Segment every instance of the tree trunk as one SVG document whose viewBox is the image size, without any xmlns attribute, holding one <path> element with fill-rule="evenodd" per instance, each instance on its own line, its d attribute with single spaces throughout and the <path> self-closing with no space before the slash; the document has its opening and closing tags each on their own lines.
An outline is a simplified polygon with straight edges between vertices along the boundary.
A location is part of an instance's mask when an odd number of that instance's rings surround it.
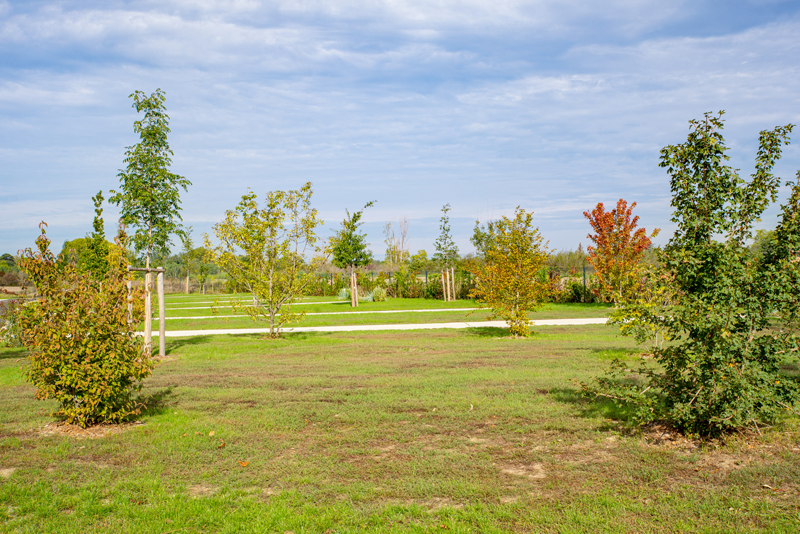
<svg viewBox="0 0 800 534">
<path fill-rule="evenodd" d="M 189 275 L 187 272 L 186 283 L 186 288 L 185 292 L 187 295 L 191 292 L 189 290 L 189 286 L 190 278 L 189 280 Z"/>
<path fill-rule="evenodd" d="M 441 277 L 441 281 L 443 292 L 443 300 L 445 301 L 449 300 L 447 298 L 447 290 L 444 270 L 441 270 L 440 273 Z"/>
<path fill-rule="evenodd" d="M 274 332 L 274 316 L 275 316 L 274 312 L 270 307 L 270 338 L 271 338 L 275 337 Z"/>
</svg>

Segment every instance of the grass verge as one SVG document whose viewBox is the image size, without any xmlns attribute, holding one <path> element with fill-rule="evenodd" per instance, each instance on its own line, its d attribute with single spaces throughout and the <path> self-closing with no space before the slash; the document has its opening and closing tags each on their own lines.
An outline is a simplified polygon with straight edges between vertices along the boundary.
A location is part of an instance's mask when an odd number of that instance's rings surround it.
<svg viewBox="0 0 800 534">
<path fill-rule="evenodd" d="M 168 340 L 168 358 L 159 364 L 142 393 L 148 408 L 139 421 L 115 432 L 88 434 L 58 431 L 48 414 L 56 407 L 50 402 L 37 402 L 19 374 L 21 351 L 0 348 L 0 522 L 6 532 L 346 532 L 797 532 L 799 527 L 800 434 L 793 419 L 763 437 L 731 437 L 726 442 L 692 443 L 661 431 L 639 434 L 626 432 L 619 420 L 625 416 L 609 404 L 584 401 L 573 382 L 599 374 L 612 358 L 637 359 L 635 346 L 606 326 L 575 327 L 540 327 L 530 340 L 508 340 L 505 330 L 486 328 L 457 331 L 365 332 L 342 334 L 296 334 L 271 342 L 260 336 L 205 336 Z"/>
</svg>

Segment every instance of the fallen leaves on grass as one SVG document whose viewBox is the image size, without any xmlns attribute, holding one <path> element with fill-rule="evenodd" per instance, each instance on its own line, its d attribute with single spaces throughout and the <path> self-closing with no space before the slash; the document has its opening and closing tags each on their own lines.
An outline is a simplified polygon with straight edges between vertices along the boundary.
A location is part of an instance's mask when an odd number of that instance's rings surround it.
<svg viewBox="0 0 800 534">
<path fill-rule="evenodd" d="M 241 467 L 247 467 L 249 465 L 249 461 L 240 461 L 238 462 Z"/>
</svg>

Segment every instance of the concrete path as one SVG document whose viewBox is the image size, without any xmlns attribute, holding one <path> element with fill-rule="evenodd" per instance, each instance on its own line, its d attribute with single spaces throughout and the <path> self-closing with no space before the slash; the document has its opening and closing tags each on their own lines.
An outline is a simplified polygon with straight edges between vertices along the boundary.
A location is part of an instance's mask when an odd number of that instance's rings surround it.
<svg viewBox="0 0 800 534">
<path fill-rule="evenodd" d="M 171 306 L 170 303 L 165 303 L 165 309 L 170 310 L 197 309 L 231 308 L 235 306 L 229 305 L 205 306 Z M 349 301 L 342 301 L 341 300 L 337 301 L 313 302 L 307 303 L 303 303 L 303 305 L 310 306 L 321 304 L 349 304 Z M 247 301 L 242 301 L 242 305 L 252 304 L 252 299 Z M 294 304 L 298 305 L 299 303 Z M 230 302 L 229 300 L 226 302 Z"/>
<path fill-rule="evenodd" d="M 474 311 L 487 310 L 490 308 L 446 308 L 444 309 L 399 310 L 360 311 L 352 312 L 309 312 L 305 313 L 306 316 L 329 315 L 346 315 L 369 314 L 416 313 L 439 312 Z M 243 318 L 250 317 L 244 313 L 237 315 L 192 316 L 170 317 L 166 317 L 167 320 L 181 320 L 204 319 L 229 318 Z M 154 321 L 159 320 L 158 316 L 153 318 Z"/>
<path fill-rule="evenodd" d="M 283 333 L 318 332 L 338 332 L 361 331 L 447 329 L 457 329 L 487 327 L 507 328 L 506 321 L 480 321 L 476 322 L 459 322 L 416 324 L 375 325 L 355 325 L 283 328 Z M 260 334 L 269 333 L 269 328 L 247 328 L 243 329 L 186 330 L 182 331 L 167 331 L 164 337 L 184 337 L 208 335 L 243 334 Z M 533 329 L 538 326 L 557 326 L 606 324 L 607 318 L 577 318 L 573 319 L 538 320 L 532 325 Z M 155 331 L 152 336 L 156 337 L 160 334 Z"/>
</svg>

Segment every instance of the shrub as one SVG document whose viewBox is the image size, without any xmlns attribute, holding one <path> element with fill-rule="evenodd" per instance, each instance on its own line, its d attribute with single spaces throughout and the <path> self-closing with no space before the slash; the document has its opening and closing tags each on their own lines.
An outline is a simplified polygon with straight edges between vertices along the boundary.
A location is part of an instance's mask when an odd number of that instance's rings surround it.
<svg viewBox="0 0 800 534">
<path fill-rule="evenodd" d="M 20 323 L 20 315 L 24 308 L 24 301 L 17 299 L 12 300 L 0 301 L 0 342 L 9 347 L 18 347 L 22 346 L 21 334 L 22 334 Z"/>
<path fill-rule="evenodd" d="M 387 293 L 385 289 L 378 287 L 372 290 L 372 299 L 376 302 L 381 302 L 386 301 Z"/>
<path fill-rule="evenodd" d="M 121 252 L 126 246 L 115 247 L 109 259 L 109 270 L 102 281 L 93 278 L 90 273 L 80 273 L 72 262 L 59 262 L 49 249 L 49 242 L 42 227 L 42 234 L 37 240 L 38 251 L 25 250 L 19 263 L 39 291 L 39 300 L 27 306 L 21 314 L 22 342 L 30 351 L 30 365 L 25 368 L 25 377 L 35 385 L 37 399 L 56 399 L 60 404 L 59 414 L 67 421 L 84 427 L 101 422 L 115 423 L 140 412 L 130 393 L 141 388 L 141 381 L 149 375 L 153 366 L 150 355 L 143 352 L 143 340 L 135 334 L 134 326 L 142 320 L 141 305 L 136 306 L 130 322 L 127 305 L 129 274 L 126 270 L 127 262 Z M 124 232 L 120 229 L 118 244 L 126 242 Z"/>
<path fill-rule="evenodd" d="M 345 288 L 341 288 L 337 294 L 337 298 L 341 300 L 350 300 L 350 289 Z"/>
<path fill-rule="evenodd" d="M 686 143 L 663 148 L 660 162 L 670 175 L 676 232 L 659 256 L 660 264 L 648 281 L 652 291 L 615 312 L 615 320 L 631 328 L 632 335 L 650 339 L 656 365 L 630 369 L 622 362 L 616 362 L 609 375 L 598 380 L 595 388 L 588 386 L 588 390 L 631 406 L 640 422 L 663 418 L 687 433 L 712 436 L 769 423 L 800 408 L 800 379 L 795 371 L 799 364 L 800 338 L 797 334 L 800 303 L 800 179 L 791 184 L 789 201 L 783 205 L 770 247 L 760 256 L 754 256 L 745 244 L 752 236 L 752 227 L 777 196 L 782 181 L 771 173 L 781 154 L 781 146 L 788 143 L 792 125 L 761 132 L 754 174 L 748 183 L 724 163 L 728 158 L 722 132 L 722 119 L 707 113 L 702 121 L 691 121 L 692 127 Z M 639 383 L 630 383 L 631 370 L 642 379 Z M 662 346 L 659 339 L 672 340 Z"/>
</svg>

